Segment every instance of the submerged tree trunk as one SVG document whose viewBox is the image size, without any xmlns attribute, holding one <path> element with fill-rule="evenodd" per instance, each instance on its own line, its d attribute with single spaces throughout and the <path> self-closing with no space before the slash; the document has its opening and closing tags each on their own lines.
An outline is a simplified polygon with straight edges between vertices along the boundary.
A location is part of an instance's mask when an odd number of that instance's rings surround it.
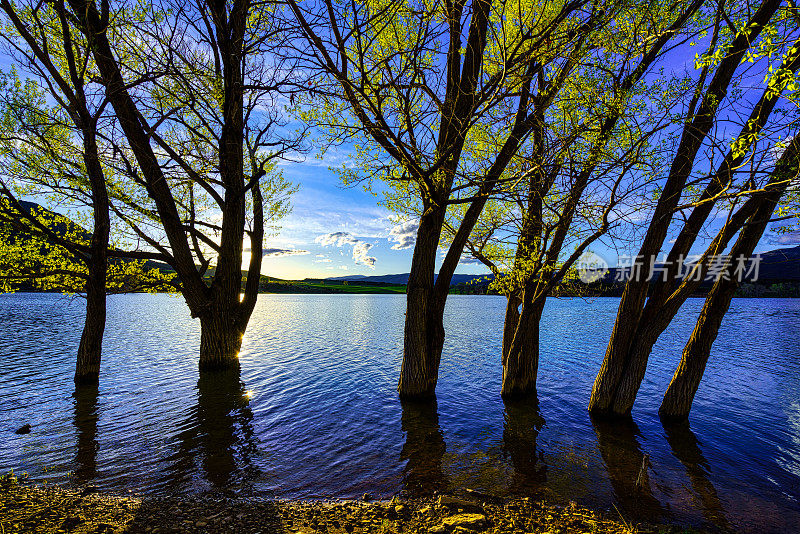
<svg viewBox="0 0 800 534">
<path fill-rule="evenodd" d="M 544 297 L 532 302 L 524 303 L 522 311 L 517 316 L 516 323 L 513 328 L 507 323 L 504 328 L 503 372 L 501 394 L 505 398 L 520 397 L 536 393 L 536 383 L 538 371 L 539 355 L 539 341 L 540 323 L 545 301 Z M 506 347 L 506 341 L 508 332 L 513 332 L 513 336 Z M 513 319 L 514 313 L 507 310 L 506 319 Z M 515 303 L 510 298 L 508 305 L 510 306 Z"/>
<path fill-rule="evenodd" d="M 407 435 L 400 454 L 400 460 L 407 460 L 402 474 L 404 492 L 411 496 L 418 497 L 430 496 L 447 487 L 447 479 L 443 470 L 442 461 L 447 449 L 439 423 L 437 402 L 434 398 L 429 400 L 417 401 L 401 400 L 401 429 Z"/>
<path fill-rule="evenodd" d="M 678 459 L 684 466 L 692 488 L 699 499 L 703 515 L 708 522 L 716 526 L 720 532 L 732 532 L 731 528 L 725 515 L 725 509 L 715 489 L 708 476 L 709 464 L 702 452 L 696 436 L 689 427 L 688 421 L 684 421 L 671 424 L 664 424 L 665 435 L 674 457 Z"/>
<path fill-rule="evenodd" d="M 78 483 L 84 483 L 92 481 L 97 475 L 97 455 L 98 449 L 97 434 L 98 414 L 97 407 L 99 394 L 97 384 L 76 389 L 73 394 L 75 404 L 73 421 L 77 435 L 75 460 L 76 466 L 74 473 L 75 478 Z"/>
<path fill-rule="evenodd" d="M 758 206 L 748 222 L 742 229 L 738 239 L 731 249 L 727 267 L 715 282 L 707 297 L 693 332 L 684 349 L 680 363 L 666 392 L 659 411 L 661 417 L 668 420 L 679 420 L 688 418 L 694 398 L 704 373 L 711 349 L 732 299 L 741 282 L 742 259 L 751 257 L 784 193 L 797 179 L 800 166 L 800 138 L 795 137 L 780 158 L 764 191 L 750 201 Z"/>
<path fill-rule="evenodd" d="M 213 371 L 239 368 L 239 354 L 241 347 L 244 330 L 237 327 L 233 314 L 227 313 L 212 312 L 205 316 L 200 316 L 201 330 L 199 367 L 201 371 Z"/>
<path fill-rule="evenodd" d="M 539 490 L 547 480 L 547 467 L 541 449 L 537 447 L 538 435 L 545 423 L 540 411 L 537 397 L 533 395 L 521 400 L 504 399 L 505 414 L 503 429 L 503 445 L 504 453 L 511 461 L 515 474 L 510 481 L 511 491 L 518 490 L 528 493 L 532 490 Z"/>
<path fill-rule="evenodd" d="M 84 160 L 92 189 L 93 231 L 91 241 L 91 250 L 87 262 L 89 274 L 85 287 L 87 300 L 85 321 L 78 351 L 74 380 L 76 384 L 98 384 L 99 375 L 103 338 L 106 320 L 106 292 L 108 263 L 107 250 L 109 245 L 110 229 L 109 203 L 105 175 L 99 161 L 94 124 L 89 117 L 83 117 L 84 151 Z"/>
<path fill-rule="evenodd" d="M 629 416 L 640 383 L 647 365 L 646 351 L 630 351 L 635 343 L 636 332 L 647 318 L 643 314 L 654 260 L 662 247 L 685 186 L 694 166 L 695 160 L 704 140 L 716 122 L 717 106 L 727 95 L 729 86 L 744 55 L 780 6 L 778 0 L 765 0 L 748 22 L 748 32 L 742 32 L 727 46 L 726 55 L 718 65 L 695 114 L 685 126 L 669 172 L 633 268 L 633 276 L 626 284 L 620 303 L 616 320 L 602 365 L 594 383 L 588 409 L 596 415 Z M 746 125 L 743 132 L 750 134 L 769 116 L 768 112 L 756 117 L 756 121 Z M 723 163 L 723 167 L 740 157 L 730 153 Z"/>
<path fill-rule="evenodd" d="M 78 350 L 74 380 L 76 384 L 97 384 L 99 380 L 99 373 L 106 316 L 105 273 L 102 283 L 90 279 L 86 285 L 86 296 L 87 300 L 85 321 Z M 99 266 L 92 265 L 91 270 L 99 270 Z M 105 272 L 105 264 L 101 267 Z"/>
<path fill-rule="evenodd" d="M 653 494 L 652 486 L 649 478 L 650 462 L 640 443 L 641 433 L 632 419 L 620 419 L 598 418 L 592 414 L 591 422 L 597 437 L 597 444 L 608 473 L 608 477 L 621 512 L 627 515 L 643 514 L 654 519 L 666 517 L 667 513 Z"/>
<path fill-rule="evenodd" d="M 407 307 L 404 331 L 404 351 L 398 388 L 401 398 L 424 398 L 434 396 L 438 377 L 438 372 L 444 341 L 443 315 L 446 295 L 437 295 L 434 280 L 435 262 L 444 215 L 443 211 L 421 216 L 407 289 Z"/>
</svg>

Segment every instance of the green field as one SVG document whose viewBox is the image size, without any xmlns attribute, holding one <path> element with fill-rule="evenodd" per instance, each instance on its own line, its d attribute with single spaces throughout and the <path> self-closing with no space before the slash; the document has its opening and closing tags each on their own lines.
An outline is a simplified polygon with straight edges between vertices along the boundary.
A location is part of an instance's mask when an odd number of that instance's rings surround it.
<svg viewBox="0 0 800 534">
<path fill-rule="evenodd" d="M 260 287 L 260 292 L 265 293 L 313 293 L 318 294 L 337 293 L 356 294 L 360 293 L 367 294 L 404 294 L 407 286 L 400 284 L 393 284 L 373 282 L 327 281 L 313 279 L 298 281 L 283 280 L 262 276 Z"/>
</svg>

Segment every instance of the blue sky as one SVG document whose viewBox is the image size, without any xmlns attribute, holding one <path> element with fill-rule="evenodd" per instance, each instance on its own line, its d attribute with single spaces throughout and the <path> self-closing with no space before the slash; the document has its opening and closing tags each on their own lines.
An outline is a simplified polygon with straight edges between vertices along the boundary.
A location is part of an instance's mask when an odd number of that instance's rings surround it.
<svg viewBox="0 0 800 534">
<path fill-rule="evenodd" d="M 293 211 L 282 223 L 279 235 L 266 239 L 266 249 L 276 249 L 275 253 L 264 258 L 262 273 L 279 278 L 292 279 L 354 275 L 374 275 L 404 273 L 409 271 L 413 248 L 414 222 L 407 219 L 403 220 L 378 203 L 380 199 L 360 186 L 342 187 L 338 175 L 329 168 L 347 162 L 348 154 L 342 149 L 333 149 L 321 160 L 309 154 L 303 162 L 285 163 L 281 167 L 285 178 L 300 185 L 299 191 L 293 196 Z M 483 273 L 488 271 L 477 265 L 460 265 L 457 273 Z"/>
</svg>

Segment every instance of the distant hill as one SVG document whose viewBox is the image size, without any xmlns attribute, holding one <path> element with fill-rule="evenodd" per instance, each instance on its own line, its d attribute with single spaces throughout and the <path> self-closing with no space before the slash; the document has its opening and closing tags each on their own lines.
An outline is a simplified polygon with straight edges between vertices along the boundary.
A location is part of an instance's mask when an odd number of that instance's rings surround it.
<svg viewBox="0 0 800 534">
<path fill-rule="evenodd" d="M 760 259 L 757 270 L 752 264 L 747 270 L 743 281 L 751 283 L 756 282 L 785 282 L 800 281 L 800 246 L 789 248 L 778 249 L 760 254 Z M 603 279 L 607 282 L 614 280 L 619 272 L 627 268 L 621 267 L 612 267 Z"/>
<path fill-rule="evenodd" d="M 800 281 L 800 245 L 792 248 L 779 249 L 761 254 L 761 260 L 759 268 L 759 279 L 768 280 Z"/>
<path fill-rule="evenodd" d="M 800 281 L 800 245 L 792 248 L 779 249 L 767 252 L 761 254 L 758 277 L 764 280 L 779 280 L 783 281 L 796 280 Z M 408 284 L 409 273 L 370 276 L 366 275 L 351 275 L 325 278 L 324 280 L 335 281 L 352 281 L 397 284 Z M 451 285 L 457 285 L 476 281 L 481 282 L 493 279 L 493 274 L 482 275 L 454 274 Z M 613 279 L 621 267 L 611 267 L 606 279 Z M 752 276 L 746 281 L 751 281 Z"/>
<path fill-rule="evenodd" d="M 324 280 L 339 281 L 348 281 L 373 282 L 395 284 L 407 284 L 409 276 L 409 272 L 402 274 L 396 274 L 372 276 L 360 275 L 353 275 L 327 278 Z M 480 275 L 454 274 L 450 285 L 456 285 L 464 283 L 469 283 L 476 280 L 482 280 L 488 277 L 492 279 L 492 275 Z"/>
</svg>

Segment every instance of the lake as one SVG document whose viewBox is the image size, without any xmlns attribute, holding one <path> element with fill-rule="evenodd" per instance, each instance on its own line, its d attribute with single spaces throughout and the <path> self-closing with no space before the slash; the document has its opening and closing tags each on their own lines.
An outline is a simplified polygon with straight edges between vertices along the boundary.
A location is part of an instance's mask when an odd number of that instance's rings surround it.
<svg viewBox="0 0 800 534">
<path fill-rule="evenodd" d="M 75 393 L 72 378 L 84 307 L 81 299 L 49 294 L 0 294 L 0 472 L 27 473 L 34 481 L 95 486 L 118 493 L 168 494 L 175 493 L 301 498 L 414 496 L 464 488 L 502 495 L 529 495 L 564 504 L 571 500 L 634 520 L 675 522 L 723 531 L 798 532 L 800 521 L 800 299 L 734 299 L 716 343 L 688 425 L 663 428 L 656 411 L 704 300 L 692 298 L 656 346 L 630 424 L 592 421 L 586 409 L 593 381 L 603 357 L 619 300 L 614 298 L 549 300 L 543 319 L 538 401 L 502 402 L 500 352 L 504 297 L 450 296 L 446 312 L 446 340 L 435 404 L 400 403 L 395 390 L 402 355 L 403 295 L 261 295 L 243 343 L 240 374 L 198 379 L 199 322 L 191 319 L 182 298 L 166 295 L 122 295 L 110 297 L 100 386 Z M 644 455 L 650 459 L 646 479 L 636 486 Z M 14 435 L 14 430 L 27 422 L 34 427 L 29 435 Z"/>
</svg>

